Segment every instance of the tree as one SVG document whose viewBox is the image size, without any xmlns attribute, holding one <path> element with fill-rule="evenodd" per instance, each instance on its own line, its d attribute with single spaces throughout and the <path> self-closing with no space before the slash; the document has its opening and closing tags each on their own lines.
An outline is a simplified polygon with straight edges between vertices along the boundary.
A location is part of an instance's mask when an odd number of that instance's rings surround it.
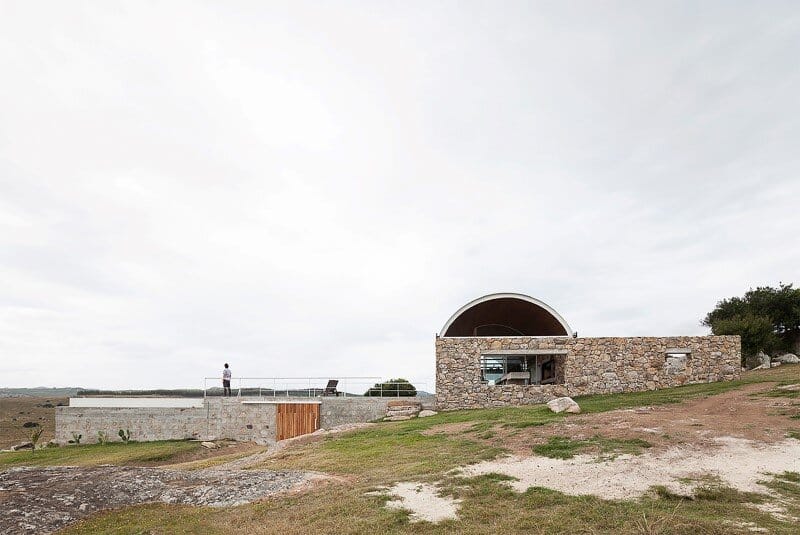
<svg viewBox="0 0 800 535">
<path fill-rule="evenodd" d="M 411 397 L 416 396 L 417 392 L 416 388 L 406 379 L 399 378 L 397 379 L 391 379 L 382 383 L 377 383 L 366 391 L 364 395 L 366 396 L 375 397 L 379 396 L 384 397 L 392 397 L 396 396 Z"/>
<path fill-rule="evenodd" d="M 743 297 L 732 297 L 718 302 L 714 310 L 708 313 L 702 324 L 712 329 L 713 334 L 736 334 L 742 336 L 742 348 L 743 358 L 754 355 L 760 351 L 770 352 L 781 351 L 789 351 L 800 352 L 800 288 L 795 289 L 792 284 L 779 283 L 778 288 L 766 287 L 751 288 Z"/>
</svg>

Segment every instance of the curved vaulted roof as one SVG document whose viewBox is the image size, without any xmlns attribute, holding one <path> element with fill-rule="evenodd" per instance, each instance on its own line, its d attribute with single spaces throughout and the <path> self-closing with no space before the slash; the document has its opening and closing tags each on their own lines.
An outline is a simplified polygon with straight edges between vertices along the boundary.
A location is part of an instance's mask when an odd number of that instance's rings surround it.
<svg viewBox="0 0 800 535">
<path fill-rule="evenodd" d="M 440 336 L 447 337 L 496 336 L 573 336 L 573 332 L 564 318 L 550 306 L 539 300 L 523 294 L 511 293 L 495 293 L 478 298 L 465 305 L 449 318 L 440 332 Z"/>
</svg>

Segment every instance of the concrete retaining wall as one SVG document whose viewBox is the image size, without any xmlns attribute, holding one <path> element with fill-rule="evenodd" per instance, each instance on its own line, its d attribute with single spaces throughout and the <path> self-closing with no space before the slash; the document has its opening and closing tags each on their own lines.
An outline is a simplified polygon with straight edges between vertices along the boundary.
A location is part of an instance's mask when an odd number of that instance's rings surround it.
<svg viewBox="0 0 800 535">
<path fill-rule="evenodd" d="M 741 370 L 740 363 L 741 345 L 739 336 L 704 336 L 694 337 L 569 338 L 565 337 L 492 337 L 436 338 L 436 406 L 443 410 L 543 403 L 556 397 L 652 390 L 689 384 L 737 379 Z M 484 354 L 524 354 L 528 351 L 539 352 L 550 349 L 563 357 L 563 367 L 558 373 L 561 384 L 535 385 L 489 385 L 481 381 L 480 357 Z M 666 352 L 674 350 L 688 351 L 687 357 L 670 358 Z"/>
<path fill-rule="evenodd" d="M 104 431 L 113 440 L 119 440 L 117 434 L 119 429 L 130 429 L 132 440 L 141 441 L 195 439 L 211 440 L 225 438 L 263 443 L 275 442 L 275 405 L 246 405 L 233 398 L 208 398 L 201 408 L 148 407 L 56 407 L 56 440 L 62 444 L 70 440 L 73 432 L 83 434 L 82 443 L 97 443 L 98 431 Z"/>
<path fill-rule="evenodd" d="M 353 397 L 343 398 L 329 397 L 323 398 L 320 415 L 321 427 L 328 429 L 343 424 L 373 421 L 385 417 L 388 402 L 396 399 L 411 400 L 422 403 L 423 408 L 433 408 L 436 400 L 430 395 L 429 397 L 388 398 L 372 397 L 357 398 Z"/>
<path fill-rule="evenodd" d="M 116 407 L 110 406 L 90 407 L 78 406 L 56 407 L 56 429 L 55 440 L 60 443 L 71 441 L 73 432 L 83 434 L 82 443 L 97 443 L 98 431 L 106 432 L 111 440 L 119 440 L 118 429 L 130 429 L 132 440 L 141 441 L 194 439 L 213 440 L 226 438 L 241 441 L 253 441 L 266 444 L 275 443 L 276 404 L 284 402 L 320 403 L 320 427 L 329 428 L 344 424 L 372 421 L 384 417 L 388 401 L 397 398 L 324 397 L 277 400 L 260 403 L 248 403 L 248 401 L 263 401 L 259 398 L 206 398 L 200 408 L 154 407 Z M 402 398 L 420 401 L 429 408 L 433 405 L 433 398 Z M 112 402 L 96 402 L 93 404 L 108 405 Z"/>
</svg>

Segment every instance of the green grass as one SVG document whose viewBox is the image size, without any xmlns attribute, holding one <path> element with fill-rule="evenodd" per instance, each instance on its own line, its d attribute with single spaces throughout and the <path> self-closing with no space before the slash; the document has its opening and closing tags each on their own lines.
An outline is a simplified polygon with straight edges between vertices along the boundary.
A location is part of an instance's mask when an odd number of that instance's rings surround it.
<svg viewBox="0 0 800 535">
<path fill-rule="evenodd" d="M 777 477 L 786 481 L 797 483 L 800 483 L 800 473 L 791 471 L 787 471 Z"/>
<path fill-rule="evenodd" d="M 375 483 L 396 481 L 402 478 L 440 475 L 456 467 L 496 457 L 503 450 L 464 439 L 454 439 L 438 434 L 424 435 L 414 429 L 406 429 L 394 424 L 388 424 L 286 451 L 256 468 L 290 468 L 322 471 L 337 474 L 356 475 Z"/>
<path fill-rule="evenodd" d="M 800 390 L 791 390 L 779 388 L 776 388 L 767 392 L 758 395 L 766 397 L 783 397 L 791 399 L 800 399 Z"/>
<path fill-rule="evenodd" d="M 132 442 L 128 444 L 117 443 L 67 446 L 55 448 L 46 448 L 33 452 L 29 450 L 16 452 L 0 453 L 0 469 L 13 466 L 38 466 L 63 465 L 90 466 L 104 464 L 124 465 L 142 463 L 151 463 L 167 461 L 178 455 L 196 450 L 201 447 L 199 442 L 181 441 L 160 441 L 156 442 Z"/>
<path fill-rule="evenodd" d="M 532 451 L 539 455 L 552 458 L 569 459 L 582 452 L 591 451 L 598 451 L 600 459 L 609 459 L 621 454 L 641 454 L 643 449 L 653 447 L 650 443 L 641 439 L 622 439 L 608 438 L 597 435 L 588 439 L 573 440 L 567 437 L 557 436 L 550 437 L 547 443 L 534 446 Z"/>
</svg>

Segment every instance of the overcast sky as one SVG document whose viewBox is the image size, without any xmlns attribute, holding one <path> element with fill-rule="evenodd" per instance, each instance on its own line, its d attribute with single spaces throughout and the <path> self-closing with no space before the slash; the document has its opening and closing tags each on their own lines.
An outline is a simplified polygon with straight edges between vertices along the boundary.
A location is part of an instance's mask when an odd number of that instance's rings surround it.
<svg viewBox="0 0 800 535">
<path fill-rule="evenodd" d="M 345 2 L 36 2 L 4 0 L 0 2 L 0 355 L 3 386 L 196 387 L 230 361 L 235 376 L 405 376 L 434 389 L 434 335 L 453 312 L 472 298 L 498 291 L 522 292 L 543 300 L 562 314 L 580 336 L 706 334 L 698 321 L 722 298 L 741 294 L 751 286 L 800 281 L 800 11 L 796 2 Z"/>
</svg>

